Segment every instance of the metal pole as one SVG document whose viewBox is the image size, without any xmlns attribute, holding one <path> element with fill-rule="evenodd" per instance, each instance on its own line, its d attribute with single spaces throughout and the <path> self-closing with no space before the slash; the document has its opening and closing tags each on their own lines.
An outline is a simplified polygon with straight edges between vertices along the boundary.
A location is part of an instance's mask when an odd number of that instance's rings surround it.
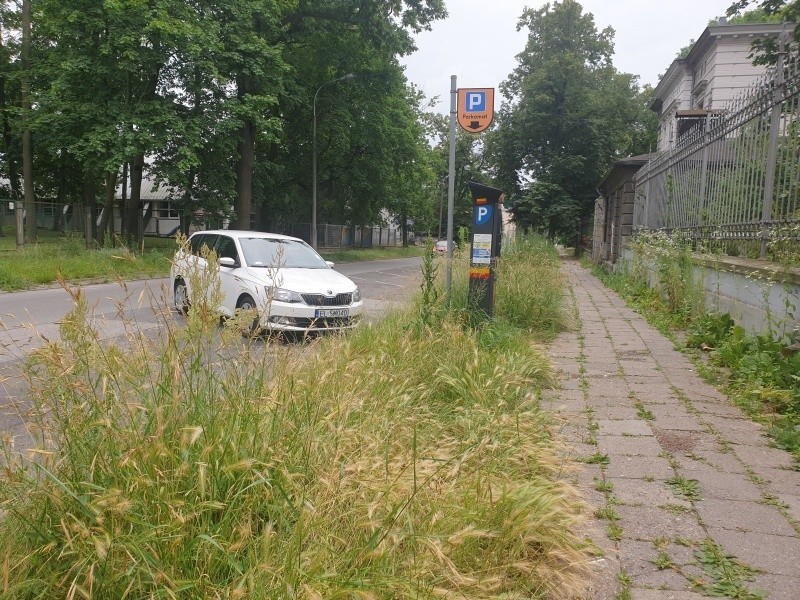
<svg viewBox="0 0 800 600">
<path fill-rule="evenodd" d="M 769 228 L 768 223 L 771 219 L 771 215 L 774 190 L 781 111 L 781 101 L 784 90 L 784 59 L 786 54 L 786 45 L 788 34 L 785 27 L 780 37 L 776 68 L 776 75 L 770 125 L 765 185 L 764 189 L 760 256 L 762 260 L 767 258 L 767 238 L 769 234 Z"/>
<path fill-rule="evenodd" d="M 448 199 L 448 209 L 447 236 L 448 246 L 446 276 L 446 303 L 449 308 L 450 301 L 452 282 L 452 267 L 454 243 L 453 237 L 454 215 L 455 175 L 456 126 L 457 112 L 457 75 L 451 75 L 451 101 L 450 112 L 449 151 Z"/>
<path fill-rule="evenodd" d="M 702 228 L 708 221 L 707 216 L 704 215 L 706 204 L 707 184 L 709 153 L 709 147 L 711 143 L 711 138 L 709 132 L 711 124 L 711 112 L 706 115 L 704 126 L 705 128 L 702 139 L 703 143 L 700 186 L 697 227 L 695 231 L 694 250 L 698 252 L 702 235 Z"/>
<path fill-rule="evenodd" d="M 310 240 L 311 245 L 316 251 L 317 245 L 317 137 L 316 114 L 316 103 L 317 95 L 322 86 L 316 91 L 313 102 L 312 133 L 312 210 Z"/>
</svg>

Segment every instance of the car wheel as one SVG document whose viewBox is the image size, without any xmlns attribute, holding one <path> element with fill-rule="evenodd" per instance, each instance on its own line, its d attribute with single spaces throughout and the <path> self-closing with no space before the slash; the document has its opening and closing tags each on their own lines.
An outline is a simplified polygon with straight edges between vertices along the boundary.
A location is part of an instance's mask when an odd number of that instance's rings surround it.
<svg viewBox="0 0 800 600">
<path fill-rule="evenodd" d="M 184 315 L 188 313 L 189 305 L 188 292 L 186 284 L 182 278 L 177 278 L 174 283 L 173 298 L 174 296 L 174 304 L 176 311 L 180 314 Z"/>
<path fill-rule="evenodd" d="M 258 316 L 256 316 L 249 324 L 242 329 L 242 335 L 246 337 L 253 337 L 259 335 L 261 329 Z M 244 295 L 238 300 L 237 309 L 241 311 L 257 311 L 257 307 L 253 299 L 248 295 Z"/>
</svg>

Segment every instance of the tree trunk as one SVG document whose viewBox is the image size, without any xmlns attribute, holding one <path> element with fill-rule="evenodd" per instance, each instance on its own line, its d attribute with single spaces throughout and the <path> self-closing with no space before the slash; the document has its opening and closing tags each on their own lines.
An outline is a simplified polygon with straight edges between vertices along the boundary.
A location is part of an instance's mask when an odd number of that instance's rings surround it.
<svg viewBox="0 0 800 600">
<path fill-rule="evenodd" d="M 402 237 L 402 245 L 404 248 L 408 246 L 408 227 L 407 225 L 408 219 L 406 215 L 402 213 L 401 217 L 402 221 L 401 225 Z"/>
<path fill-rule="evenodd" d="M 104 207 L 101 216 L 100 222 L 97 229 L 97 234 L 96 238 L 99 246 L 101 247 L 105 246 L 105 237 L 106 229 L 111 225 L 113 232 L 113 215 L 117 174 L 114 170 L 106 173 L 105 182 L 105 194 Z"/>
<path fill-rule="evenodd" d="M 85 213 L 87 220 L 85 227 L 88 239 L 92 242 L 96 240 L 97 236 L 96 210 L 97 206 L 97 184 L 92 175 L 84 174 L 84 204 L 86 209 Z"/>
<path fill-rule="evenodd" d="M 23 0 L 22 5 L 22 64 L 23 76 L 21 82 L 21 95 L 23 114 L 26 124 L 22 139 L 23 149 L 23 179 L 24 201 L 26 215 L 25 228 L 25 242 L 37 242 L 37 227 L 36 208 L 33 184 L 33 160 L 32 133 L 28 126 L 27 121 L 30 117 L 31 110 L 29 73 L 31 45 L 31 0 Z"/>
<path fill-rule="evenodd" d="M 11 191 L 11 198 L 15 203 L 18 202 L 21 196 L 17 162 L 15 155 L 12 149 L 13 141 L 9 117 L 7 109 L 7 102 L 5 92 L 6 78 L 0 74 L 0 116 L 2 119 L 2 133 L 6 154 Z M 4 225 L 5 206 L 0 211 L 0 236 L 5 236 Z M 0 52 L 3 48 L 2 31 L 0 27 Z"/>
<path fill-rule="evenodd" d="M 130 166 L 130 178 L 131 186 L 130 195 L 125 210 L 126 232 L 128 236 L 138 244 L 142 243 L 143 237 L 143 226 L 141 196 L 141 187 L 143 175 L 144 163 L 144 154 L 139 154 L 134 159 Z"/>
<path fill-rule="evenodd" d="M 190 166 L 185 189 L 180 206 L 179 215 L 180 220 L 179 229 L 183 235 L 188 236 L 193 214 L 193 204 L 192 200 L 195 180 L 196 175 L 194 167 Z"/>
<path fill-rule="evenodd" d="M 236 215 L 234 225 L 235 229 L 251 230 L 252 194 L 253 166 L 254 162 L 256 132 L 253 123 L 245 123 L 240 130 L 240 137 L 237 146 L 238 157 L 237 166 L 237 196 L 234 208 Z"/>
</svg>

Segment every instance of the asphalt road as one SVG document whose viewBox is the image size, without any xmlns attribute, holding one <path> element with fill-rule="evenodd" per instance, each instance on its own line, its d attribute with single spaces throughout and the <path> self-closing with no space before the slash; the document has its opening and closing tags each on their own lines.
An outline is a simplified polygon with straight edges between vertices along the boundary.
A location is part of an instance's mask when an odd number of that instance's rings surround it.
<svg viewBox="0 0 800 600">
<path fill-rule="evenodd" d="M 44 289 L 0 294 L 0 436 L 13 436 L 16 450 L 22 451 L 31 444 L 25 422 L 25 414 L 28 409 L 27 388 L 20 372 L 28 355 L 51 340 L 59 340 L 61 320 L 74 306 L 72 294 L 59 286 Z M 131 326 L 141 332 L 155 334 L 163 325 L 166 315 L 172 313 L 169 279 L 152 279 L 124 283 L 83 285 L 78 288 L 85 296 L 88 302 L 91 321 L 103 339 L 111 340 L 125 336 Z M 421 261 L 418 257 L 402 259 L 337 264 L 334 268 L 352 279 L 361 290 L 369 320 L 379 319 L 387 310 L 402 303 L 414 293 L 418 286 Z"/>
</svg>

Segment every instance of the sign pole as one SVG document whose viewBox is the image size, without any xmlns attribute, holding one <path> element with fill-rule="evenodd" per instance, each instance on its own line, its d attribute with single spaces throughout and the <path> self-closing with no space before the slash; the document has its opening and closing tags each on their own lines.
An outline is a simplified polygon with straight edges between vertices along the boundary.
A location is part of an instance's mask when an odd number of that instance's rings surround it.
<svg viewBox="0 0 800 600">
<path fill-rule="evenodd" d="M 458 100 L 457 75 L 451 75 L 451 94 L 449 144 L 448 198 L 447 242 L 448 242 L 446 277 L 446 306 L 450 308 L 450 302 L 452 282 L 452 268 L 454 245 L 453 235 L 454 217 L 455 175 L 456 127 L 457 117 L 457 104 Z"/>
</svg>

